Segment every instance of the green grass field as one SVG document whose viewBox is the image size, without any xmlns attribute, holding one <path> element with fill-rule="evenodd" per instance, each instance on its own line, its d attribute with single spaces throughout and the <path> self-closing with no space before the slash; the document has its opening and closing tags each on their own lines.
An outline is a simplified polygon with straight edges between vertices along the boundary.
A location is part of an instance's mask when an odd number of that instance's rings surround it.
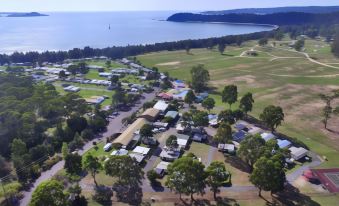
<svg viewBox="0 0 339 206">
<path fill-rule="evenodd" d="M 112 61 L 111 60 L 111 64 L 110 68 L 107 68 L 106 61 L 102 60 L 94 60 L 90 61 L 87 61 L 85 62 L 89 65 L 100 66 L 104 67 L 104 72 L 108 72 L 112 69 L 119 68 L 125 68 L 126 66 L 116 62 Z M 85 76 L 85 78 L 90 79 L 106 80 L 107 78 L 99 76 L 99 72 L 95 69 L 90 69 L 88 73 Z"/>
<path fill-rule="evenodd" d="M 110 98 L 106 99 L 105 100 L 101 105 L 102 106 L 106 106 L 111 104 L 112 100 L 111 98 L 114 93 L 114 91 L 110 91 L 106 89 L 108 87 L 104 86 L 101 86 L 84 84 L 74 83 L 70 83 L 71 85 L 76 86 L 81 88 L 82 89 L 78 92 L 76 93 L 79 95 L 83 98 L 89 98 L 93 96 L 103 96 L 105 95 L 109 97 Z M 58 81 L 54 83 L 54 87 L 55 86 L 57 91 L 62 95 L 68 93 L 64 91 L 62 86 L 60 85 L 63 83 Z"/>
<path fill-rule="evenodd" d="M 271 42 L 266 47 L 258 47 L 254 41 L 247 42 L 240 47 L 236 47 L 230 46 L 226 48 L 226 52 L 222 55 L 215 49 L 211 50 L 205 49 L 192 49 L 188 55 L 185 51 L 166 51 L 141 55 L 137 57 L 143 64 L 149 67 L 157 66 L 162 72 L 169 72 L 170 76 L 184 80 L 190 80 L 190 70 L 194 65 L 203 64 L 210 74 L 210 87 L 215 89 L 211 95 L 216 101 L 217 108 L 213 109 L 217 112 L 228 107 L 228 105 L 223 104 L 219 94 L 225 85 L 232 84 L 237 84 L 240 96 L 247 92 L 254 92 L 255 102 L 254 109 L 251 115 L 258 117 L 264 108 L 270 104 L 279 105 L 284 108 L 285 116 L 285 121 L 279 130 L 289 136 L 298 138 L 304 142 L 314 151 L 322 156 L 326 156 L 330 160 L 321 165 L 321 167 L 330 167 L 339 165 L 339 159 L 337 158 L 339 145 L 338 136 L 334 133 L 324 130 L 321 121 L 321 111 L 324 106 L 317 94 L 329 92 L 334 89 L 339 89 L 339 68 L 331 68 L 331 65 L 336 65 L 339 61 L 330 52 L 330 45 L 322 41 L 310 40 L 306 40 L 304 52 L 309 52 L 309 56 L 321 63 L 312 62 L 306 58 L 304 54 L 298 53 L 277 42 L 275 47 L 270 46 Z M 253 49 L 260 55 L 255 57 L 243 55 L 243 52 Z M 330 128 L 336 131 L 339 118 L 335 117 L 330 122 Z M 231 107 L 236 108 L 237 104 Z"/>
<path fill-rule="evenodd" d="M 91 60 L 89 61 L 84 61 L 89 65 L 93 65 L 98 66 L 107 67 L 106 64 L 107 61 L 105 60 Z M 125 66 L 121 64 L 114 61 L 111 61 L 111 65 L 110 68 L 118 68 L 125 67 Z"/>
</svg>

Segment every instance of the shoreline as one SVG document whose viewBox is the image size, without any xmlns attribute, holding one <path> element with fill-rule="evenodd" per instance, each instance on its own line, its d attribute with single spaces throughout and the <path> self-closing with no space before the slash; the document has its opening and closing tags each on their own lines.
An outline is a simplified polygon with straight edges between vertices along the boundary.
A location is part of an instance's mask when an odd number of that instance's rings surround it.
<svg viewBox="0 0 339 206">
<path fill-rule="evenodd" d="M 221 38 L 229 36 L 241 35 L 254 34 L 252 33 L 263 32 L 270 32 L 279 28 L 279 26 L 275 25 L 261 24 L 241 23 L 235 23 L 215 22 L 201 22 L 199 23 L 215 24 L 222 24 L 239 25 L 260 26 L 272 27 L 271 28 L 270 30 L 265 30 L 254 32 L 245 33 L 239 34 L 230 34 L 219 36 L 214 36 L 205 38 L 189 39 L 184 39 L 172 41 L 167 41 L 150 43 L 136 44 L 130 44 L 122 46 L 113 45 L 109 45 L 102 47 L 94 47 L 86 45 L 80 47 L 76 47 L 63 49 L 43 49 L 37 50 L 39 49 L 33 50 L 22 51 L 4 52 L 0 52 L 0 55 L 11 55 L 16 52 L 25 54 L 31 52 L 35 52 L 42 53 L 46 51 L 53 52 L 60 52 L 58 51 L 64 52 L 77 48 L 82 49 L 86 47 L 89 47 L 93 49 L 101 49 L 114 47 L 123 48 L 130 46 L 142 46 L 159 44 L 172 43 L 182 41 L 190 41 L 204 40 L 212 38 Z M 173 22 L 176 23 L 197 23 L 199 22 Z M 170 22 L 172 21 L 168 21 L 166 22 Z"/>
<path fill-rule="evenodd" d="M 260 26 L 273 27 L 273 29 L 271 30 L 278 29 L 279 27 L 279 25 L 267 24 L 248 23 L 242 23 L 226 22 L 216 22 L 200 21 L 171 21 L 165 20 L 163 21 L 178 23 L 199 23 L 216 24 L 222 24 L 237 25 L 241 25 L 256 26 Z"/>
</svg>

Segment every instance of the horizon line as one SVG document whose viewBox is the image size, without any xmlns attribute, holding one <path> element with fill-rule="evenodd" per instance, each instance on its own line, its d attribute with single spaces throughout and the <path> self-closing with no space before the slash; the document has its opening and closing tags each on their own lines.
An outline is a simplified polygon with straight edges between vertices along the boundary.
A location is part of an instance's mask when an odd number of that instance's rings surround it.
<svg viewBox="0 0 339 206">
<path fill-rule="evenodd" d="M 270 6 L 268 7 L 239 7 L 235 8 L 215 9 L 207 9 L 201 10 L 195 9 L 197 10 L 181 9 L 169 9 L 145 10 L 139 10 L 135 9 L 127 10 L 129 9 L 123 10 L 125 9 L 119 10 L 66 10 L 62 11 L 54 10 L 50 10 L 30 11 L 23 11 L 25 10 L 17 11 L 0 11 L 0 13 L 18 13 L 25 12 L 23 13 L 34 12 L 155 12 L 159 11 L 180 12 L 186 11 L 189 12 L 193 12 L 212 11 L 225 11 L 229 10 L 246 9 L 261 9 L 278 8 L 297 7 L 334 7 L 339 6 L 338 4 L 334 4 L 336 5 L 332 5 L 320 6 L 314 5 L 302 6 L 298 5 L 294 6 L 295 5 L 284 6 L 274 7 Z"/>
</svg>

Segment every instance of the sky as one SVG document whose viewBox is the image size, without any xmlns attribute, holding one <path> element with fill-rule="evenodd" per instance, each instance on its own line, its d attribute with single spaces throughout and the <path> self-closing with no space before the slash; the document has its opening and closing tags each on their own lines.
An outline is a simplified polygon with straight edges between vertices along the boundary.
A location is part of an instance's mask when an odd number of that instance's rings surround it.
<svg viewBox="0 0 339 206">
<path fill-rule="evenodd" d="M 179 11 L 195 11 L 218 10 L 223 10 L 239 8 L 256 8 L 290 6 L 318 6 L 339 5 L 339 0 L 0 0 L 0 11 L 5 12 L 36 11 L 40 12 L 47 11 L 151 11 L 156 10 Z"/>
</svg>

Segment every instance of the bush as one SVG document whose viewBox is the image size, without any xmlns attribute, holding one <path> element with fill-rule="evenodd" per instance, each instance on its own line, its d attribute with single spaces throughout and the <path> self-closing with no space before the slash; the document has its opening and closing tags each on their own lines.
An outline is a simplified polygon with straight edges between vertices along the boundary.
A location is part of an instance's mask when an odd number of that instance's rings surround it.
<svg viewBox="0 0 339 206">
<path fill-rule="evenodd" d="M 163 121 L 163 122 L 168 123 L 169 123 L 173 122 L 173 118 L 168 116 L 164 118 Z"/>
<path fill-rule="evenodd" d="M 82 131 L 81 136 L 83 139 L 88 140 L 93 139 L 94 135 L 93 131 L 90 129 L 86 129 Z"/>
<path fill-rule="evenodd" d="M 19 198 L 23 195 L 22 194 L 20 191 L 22 190 L 22 185 L 18 182 L 12 182 L 8 184 L 3 185 L 6 192 L 7 196 L 15 198 Z M 0 191 L 0 198 L 4 197 L 4 194 L 2 188 Z"/>
<path fill-rule="evenodd" d="M 147 178 L 148 178 L 152 185 L 156 183 L 157 178 L 159 178 L 159 175 L 153 170 L 151 170 L 147 172 Z"/>
<path fill-rule="evenodd" d="M 34 164 L 30 169 L 30 177 L 31 175 L 32 179 L 36 179 L 40 177 L 41 173 L 40 166 L 36 164 Z"/>
<path fill-rule="evenodd" d="M 100 186 L 95 188 L 95 193 L 92 198 L 93 198 L 93 200 L 101 204 L 106 205 L 111 205 L 111 199 L 113 195 L 113 191 L 109 188 L 104 186 Z"/>
<path fill-rule="evenodd" d="M 48 170 L 57 163 L 62 160 L 62 157 L 57 155 L 54 156 L 45 161 L 42 166 L 42 170 L 44 171 Z"/>
</svg>

